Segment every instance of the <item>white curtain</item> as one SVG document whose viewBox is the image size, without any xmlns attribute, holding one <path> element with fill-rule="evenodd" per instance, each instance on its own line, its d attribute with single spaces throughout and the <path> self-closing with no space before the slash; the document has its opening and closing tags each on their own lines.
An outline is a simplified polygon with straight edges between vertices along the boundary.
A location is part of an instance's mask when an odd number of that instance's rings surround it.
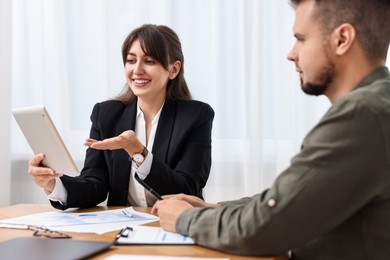
<svg viewBox="0 0 390 260">
<path fill-rule="evenodd" d="M 0 119 L 1 123 L 0 132 L 0 161 L 1 167 L 0 174 L 1 178 L 0 187 L 0 206 L 7 206 L 10 200 L 11 180 L 11 166 L 10 162 L 11 158 L 10 151 L 11 151 L 10 140 L 10 130 L 11 116 L 10 112 L 11 104 L 10 100 L 11 94 L 11 49 L 12 51 L 11 42 L 11 0 L 0 0 Z"/>
<path fill-rule="evenodd" d="M 288 165 L 291 158 L 299 149 L 303 137 L 320 118 L 330 105 L 326 98 L 307 97 L 301 92 L 295 66 L 285 58 L 294 41 L 292 30 L 294 12 L 286 0 L 262 1 L 252 0 L 35 0 L 12 0 L 12 14 L 5 17 L 11 32 L 1 30 L 0 39 L 9 39 L 10 43 L 5 45 L 11 59 L 5 66 L 6 75 L 12 75 L 12 84 L 1 85 L 1 116 L 9 127 L 1 134 L 2 141 L 11 140 L 11 149 L 1 147 L 2 158 L 11 158 L 13 173 L 4 172 L 11 180 L 11 196 L 7 203 L 28 203 L 46 201 L 43 194 L 33 183 L 27 173 L 27 163 L 33 154 L 17 125 L 10 115 L 11 108 L 41 104 L 46 106 L 70 151 L 81 168 L 83 162 L 85 149 L 82 145 L 84 139 L 88 136 L 90 124 L 89 117 L 93 104 L 110 98 L 119 93 L 125 82 L 121 53 L 122 42 L 131 30 L 145 23 L 164 24 L 174 29 L 181 39 L 185 58 L 185 75 L 194 97 L 211 105 L 216 113 L 213 129 L 213 166 L 205 192 L 206 199 L 212 202 L 231 199 L 254 194 L 270 186 L 277 175 Z M 20 194 L 20 189 L 27 191 L 28 195 Z M 10 4 L 11 0 L 0 0 Z M 11 71 L 7 70 L 11 63 Z"/>
</svg>

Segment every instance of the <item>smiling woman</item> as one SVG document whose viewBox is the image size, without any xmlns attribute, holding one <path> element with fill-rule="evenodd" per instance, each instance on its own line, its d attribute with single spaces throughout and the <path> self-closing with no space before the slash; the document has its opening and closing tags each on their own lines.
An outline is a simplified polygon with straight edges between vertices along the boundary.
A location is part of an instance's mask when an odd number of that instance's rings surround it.
<svg viewBox="0 0 390 260">
<path fill-rule="evenodd" d="M 182 72 L 184 60 L 179 39 L 174 31 L 166 26 L 147 24 L 133 30 L 125 40 L 122 47 L 127 85 L 123 94 L 113 100 L 109 100 L 95 104 L 91 117 L 92 124 L 89 138 L 84 142 L 89 148 L 86 153 L 85 163 L 79 177 L 72 177 L 56 172 L 52 169 L 41 166 L 42 154 L 35 155 L 29 163 L 29 172 L 34 182 L 46 192 L 54 208 L 63 209 L 74 207 L 93 207 L 107 200 L 107 206 L 124 206 L 128 205 L 145 207 L 154 205 L 156 198 L 140 182 L 135 180 L 135 176 L 161 194 L 187 193 L 202 198 L 205 185 L 208 179 L 211 165 L 211 133 L 214 111 L 208 104 L 192 99 Z"/>
<path fill-rule="evenodd" d="M 122 45 L 122 57 L 126 72 L 127 82 L 123 94 L 117 98 L 126 103 L 133 100 L 137 96 L 142 95 L 144 100 L 144 98 L 154 98 L 153 92 L 148 95 L 152 97 L 147 97 L 148 92 L 144 93 L 142 89 L 152 89 L 149 91 L 160 93 L 156 96 L 161 96 L 171 98 L 192 99 L 191 95 L 184 77 L 184 57 L 182 51 L 181 44 L 175 32 L 165 26 L 157 26 L 145 25 L 130 33 Z M 150 82 L 152 87 L 145 88 Z M 152 82 L 148 75 L 155 80 Z M 163 55 L 168 52 L 170 56 Z M 165 81 L 168 77 L 168 82 Z"/>
<path fill-rule="evenodd" d="M 180 37 L 185 58 L 185 76 L 193 97 L 211 105 L 216 112 L 213 128 L 213 162 L 210 176 L 204 191 L 209 201 L 220 201 L 252 194 L 270 185 L 280 171 L 287 166 L 290 158 L 299 148 L 302 138 L 328 107 L 329 103 L 324 97 L 319 102 L 296 91 L 300 88 L 293 65 L 287 61 L 286 56 L 294 39 L 292 33 L 293 12 L 286 1 L 231 0 L 227 1 L 194 0 L 122 1 L 81 1 L 73 0 L 43 1 L 11 0 L 0 0 L 9 4 L 7 15 L 0 18 L 9 20 L 1 24 L 11 29 L 1 40 L 9 39 L 9 47 L 6 51 L 12 60 L 7 66 L 11 70 L 12 80 L 12 89 L 8 98 L 2 95 L 7 103 L 1 104 L 9 111 L 14 107 L 44 104 L 50 111 L 54 122 L 80 168 L 83 166 L 84 151 L 83 142 L 89 133 L 91 108 L 96 102 L 114 97 L 125 84 L 123 57 L 120 52 L 123 41 L 131 30 L 143 24 L 164 24 L 173 29 Z M 11 197 L 6 203 L 46 202 L 41 191 L 33 185 L 27 173 L 27 165 L 32 153 L 15 122 L 11 120 L 10 129 L 4 141 L 12 140 L 12 148 L 7 150 L 7 155 L 12 158 L 12 173 L 6 174 L 11 180 Z M 11 117 L 8 111 L 3 122 L 9 122 Z"/>
</svg>

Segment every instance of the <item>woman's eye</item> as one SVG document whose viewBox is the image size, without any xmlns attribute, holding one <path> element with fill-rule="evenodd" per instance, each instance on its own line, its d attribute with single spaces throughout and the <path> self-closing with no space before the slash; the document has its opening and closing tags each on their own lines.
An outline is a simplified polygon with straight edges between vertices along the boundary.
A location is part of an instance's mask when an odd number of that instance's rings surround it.
<svg viewBox="0 0 390 260">
<path fill-rule="evenodd" d="M 149 65 L 154 65 L 156 62 L 153 60 L 149 60 L 151 59 L 145 61 L 145 63 Z"/>
<path fill-rule="evenodd" d="M 126 62 L 130 64 L 134 64 L 136 61 L 133 59 L 127 59 Z"/>
</svg>

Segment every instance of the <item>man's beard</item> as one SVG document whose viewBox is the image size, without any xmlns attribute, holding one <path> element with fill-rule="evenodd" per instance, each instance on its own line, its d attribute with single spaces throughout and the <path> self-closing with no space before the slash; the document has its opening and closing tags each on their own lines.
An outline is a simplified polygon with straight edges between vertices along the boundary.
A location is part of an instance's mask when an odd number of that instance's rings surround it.
<svg viewBox="0 0 390 260">
<path fill-rule="evenodd" d="M 301 81 L 301 87 L 304 92 L 309 95 L 314 95 L 316 96 L 323 95 L 326 91 L 330 85 L 334 77 L 334 64 L 328 58 L 328 62 L 327 65 L 323 68 L 321 70 L 316 78 L 316 83 L 311 82 L 303 83 L 302 78 Z"/>
</svg>

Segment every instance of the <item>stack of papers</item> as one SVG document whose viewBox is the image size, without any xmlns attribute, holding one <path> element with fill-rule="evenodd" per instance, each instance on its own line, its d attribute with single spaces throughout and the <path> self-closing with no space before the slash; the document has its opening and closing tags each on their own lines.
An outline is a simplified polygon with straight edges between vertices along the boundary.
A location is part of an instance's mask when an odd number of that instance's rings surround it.
<svg viewBox="0 0 390 260">
<path fill-rule="evenodd" d="M 83 213 L 67 212 L 61 212 L 55 211 L 35 214 L 19 217 L 1 220 L 0 223 L 0 227 L 11 228 L 19 228 L 26 229 L 28 225 L 40 226 L 59 231 L 78 232 L 82 232 L 102 234 L 123 228 L 124 226 L 135 225 L 141 225 L 159 220 L 159 218 L 151 214 L 136 211 L 131 207 L 124 209 L 101 211 Z"/>
</svg>

